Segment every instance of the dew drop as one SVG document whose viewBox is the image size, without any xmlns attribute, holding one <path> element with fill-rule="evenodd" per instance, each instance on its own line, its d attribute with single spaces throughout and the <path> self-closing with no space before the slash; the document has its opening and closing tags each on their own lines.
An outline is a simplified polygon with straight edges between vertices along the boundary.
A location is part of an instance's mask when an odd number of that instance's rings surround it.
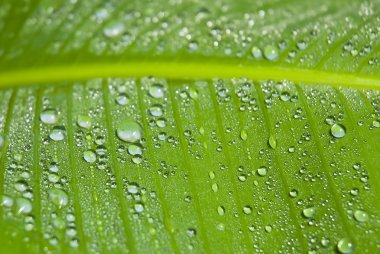
<svg viewBox="0 0 380 254">
<path fill-rule="evenodd" d="M 289 193 L 289 196 L 293 198 L 297 197 L 298 195 L 298 191 L 296 189 L 292 189 Z"/>
<path fill-rule="evenodd" d="M 361 210 L 357 210 L 354 212 L 354 216 L 355 220 L 357 220 L 359 222 L 364 222 L 368 221 L 369 218 L 368 213 L 364 212 L 366 211 Z"/>
<path fill-rule="evenodd" d="M 331 130 L 330 130 L 332 135 L 337 138 L 341 138 L 345 136 L 346 134 L 346 130 L 344 126 L 340 124 L 333 124 L 331 128 Z"/>
<path fill-rule="evenodd" d="M 40 115 L 40 119 L 43 123 L 48 124 L 53 124 L 57 123 L 58 119 L 56 111 L 52 109 L 45 109 Z"/>
<path fill-rule="evenodd" d="M 252 213 L 252 207 L 247 205 L 248 206 L 244 206 L 243 209 L 244 214 L 247 214 L 248 215 Z"/>
<path fill-rule="evenodd" d="M 62 126 L 55 126 L 49 135 L 50 139 L 51 139 L 55 141 L 60 141 L 64 140 L 66 135 L 66 131 L 64 127 Z"/>
<path fill-rule="evenodd" d="M 217 192 L 218 191 L 218 187 L 217 183 L 213 183 L 211 187 L 213 191 L 213 192 Z"/>
<path fill-rule="evenodd" d="M 140 155 L 134 155 L 132 158 L 132 162 L 136 164 L 140 164 L 143 160 L 142 156 Z"/>
<path fill-rule="evenodd" d="M 118 105 L 123 106 L 127 105 L 129 101 L 129 96 L 125 93 L 120 93 L 116 98 L 115 100 Z"/>
<path fill-rule="evenodd" d="M 222 206 L 218 206 L 217 211 L 220 216 L 223 216 L 225 213 L 225 208 Z"/>
<path fill-rule="evenodd" d="M 271 61 L 276 60 L 278 57 L 278 50 L 275 46 L 269 45 L 264 48 L 264 54 L 265 58 Z"/>
<path fill-rule="evenodd" d="M 142 213 L 144 210 L 144 205 L 142 203 L 138 203 L 134 205 L 134 210 L 138 213 Z"/>
<path fill-rule="evenodd" d="M 22 192 L 26 191 L 28 187 L 28 183 L 24 180 L 18 180 L 15 184 L 15 188 L 17 191 Z"/>
<path fill-rule="evenodd" d="M 191 228 L 190 227 L 187 231 L 187 235 L 191 238 L 195 237 L 197 233 L 195 229 Z"/>
<path fill-rule="evenodd" d="M 277 147 L 277 143 L 276 139 L 274 135 L 270 135 L 268 142 L 270 147 L 274 149 Z"/>
<path fill-rule="evenodd" d="M 66 192 L 60 189 L 56 188 L 49 190 L 49 197 L 52 202 L 59 208 L 61 208 L 67 205 L 69 201 L 69 200 L 68 196 Z"/>
<path fill-rule="evenodd" d="M 135 121 L 131 119 L 127 119 L 127 120 L 122 121 L 117 127 L 116 133 L 119 139 L 120 139 L 126 142 L 134 143 L 140 140 L 142 136 L 142 129 L 140 125 Z"/>
<path fill-rule="evenodd" d="M 1 206 L 9 207 L 13 206 L 14 201 L 13 198 L 9 197 L 10 196 L 3 195 L 2 197 Z"/>
<path fill-rule="evenodd" d="M 160 104 L 156 104 L 154 105 L 149 108 L 149 112 L 152 116 L 157 117 L 159 117 L 163 115 L 163 109 L 161 105 Z"/>
<path fill-rule="evenodd" d="M 78 116 L 77 122 L 78 126 L 83 128 L 88 129 L 92 126 L 91 118 L 89 116 L 85 115 L 82 115 Z"/>
<path fill-rule="evenodd" d="M 255 46 L 253 47 L 252 47 L 251 51 L 251 55 L 255 58 L 260 58 L 262 57 L 262 53 L 261 49 Z"/>
<path fill-rule="evenodd" d="M 97 158 L 95 152 L 91 150 L 88 150 L 84 152 L 83 155 L 84 160 L 89 163 L 93 163 L 95 162 Z"/>
<path fill-rule="evenodd" d="M 338 251 L 343 254 L 348 254 L 353 252 L 353 245 L 351 241 L 347 238 L 343 238 L 338 241 L 337 246 Z"/>
<path fill-rule="evenodd" d="M 112 22 L 111 22 L 104 28 L 103 33 L 106 37 L 111 38 L 115 38 L 119 36 L 125 31 L 125 27 L 123 23 L 116 21 Z"/>
<path fill-rule="evenodd" d="M 128 150 L 127 148 L 129 154 L 132 155 L 142 155 L 142 148 L 138 145 L 132 144 L 128 146 Z"/>
<path fill-rule="evenodd" d="M 32 210 L 32 205 L 31 201 L 25 198 L 18 198 L 16 201 L 17 213 L 21 213 L 26 214 L 30 213 Z"/>
<path fill-rule="evenodd" d="M 240 134 L 240 138 L 244 141 L 246 141 L 248 136 L 247 132 L 245 131 L 247 130 L 242 130 Z"/>
<path fill-rule="evenodd" d="M 164 86 L 160 84 L 156 83 L 152 85 L 149 88 L 149 95 L 154 98 L 160 98 L 164 97 L 165 93 Z"/>
<path fill-rule="evenodd" d="M 258 175 L 261 176 L 266 176 L 267 172 L 267 168 L 263 166 L 261 168 L 260 166 L 257 170 Z"/>
<path fill-rule="evenodd" d="M 304 217 L 308 218 L 312 218 L 315 214 L 316 213 L 316 209 L 314 207 L 311 207 L 303 209 L 302 213 Z"/>
</svg>

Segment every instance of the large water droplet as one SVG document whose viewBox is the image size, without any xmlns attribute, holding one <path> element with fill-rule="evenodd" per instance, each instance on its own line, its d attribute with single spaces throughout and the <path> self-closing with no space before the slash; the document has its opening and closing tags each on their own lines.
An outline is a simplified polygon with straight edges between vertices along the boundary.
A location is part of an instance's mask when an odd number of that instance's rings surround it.
<svg viewBox="0 0 380 254">
<path fill-rule="evenodd" d="M 247 205 L 248 206 L 244 206 L 243 209 L 244 214 L 248 214 L 247 215 L 252 213 L 252 207 Z"/>
<path fill-rule="evenodd" d="M 115 38 L 121 35 L 125 30 L 125 26 L 123 23 L 116 21 L 112 22 L 111 22 L 104 28 L 103 33 L 106 37 L 111 38 Z"/>
<path fill-rule="evenodd" d="M 58 119 L 56 111 L 52 109 L 45 109 L 40 115 L 40 119 L 43 123 L 48 124 L 53 124 L 57 123 Z"/>
<path fill-rule="evenodd" d="M 125 93 L 120 93 L 116 98 L 116 102 L 118 105 L 125 106 L 127 103 L 128 105 L 129 100 L 129 96 Z"/>
<path fill-rule="evenodd" d="M 4 195 L 2 197 L 1 205 L 6 207 L 10 207 L 13 206 L 14 201 L 12 200 L 14 199 L 8 196 Z"/>
<path fill-rule="evenodd" d="M 135 204 L 134 208 L 137 213 L 142 213 L 144 210 L 144 205 L 140 203 L 136 203 L 138 204 Z"/>
<path fill-rule="evenodd" d="M 351 241 L 347 238 L 343 238 L 338 241 L 337 246 L 338 251 L 343 254 L 348 254 L 353 252 L 353 245 Z"/>
<path fill-rule="evenodd" d="M 18 213 L 22 213 L 27 214 L 31 212 L 32 210 L 32 204 L 30 200 L 23 198 L 18 198 L 16 201 L 17 211 Z"/>
<path fill-rule="evenodd" d="M 65 128 L 62 126 L 55 126 L 49 135 L 50 138 L 55 141 L 61 141 L 65 139 L 66 133 Z"/>
<path fill-rule="evenodd" d="M 278 50 L 275 46 L 269 45 L 264 48 L 264 54 L 265 58 L 272 61 L 273 60 L 277 59 L 278 57 Z"/>
<path fill-rule="evenodd" d="M 28 183 L 24 180 L 18 180 L 15 184 L 15 188 L 17 191 L 22 192 L 26 191 L 28 187 Z"/>
<path fill-rule="evenodd" d="M 303 212 L 303 215 L 307 218 L 311 218 L 315 215 L 316 211 L 317 210 L 313 207 L 311 207 L 303 209 L 302 214 Z"/>
<path fill-rule="evenodd" d="M 94 163 L 96 160 L 97 159 L 96 154 L 95 152 L 91 150 L 88 150 L 84 152 L 83 155 L 84 160 L 89 163 Z"/>
<path fill-rule="evenodd" d="M 163 109 L 161 105 L 157 104 L 154 105 L 149 108 L 149 112 L 152 116 L 157 117 L 159 117 L 163 115 Z"/>
<path fill-rule="evenodd" d="M 79 116 L 78 117 L 77 122 L 78 126 L 83 128 L 88 129 L 90 128 L 92 124 L 91 119 L 89 116 L 85 115 L 81 115 Z"/>
<path fill-rule="evenodd" d="M 337 138 L 341 138 L 345 136 L 346 132 L 346 130 L 344 126 L 340 124 L 333 124 L 331 128 L 331 130 L 330 130 L 332 135 Z"/>
<path fill-rule="evenodd" d="M 357 220 L 359 222 L 365 222 L 369 220 L 368 212 L 367 214 L 365 211 L 361 210 L 357 210 L 354 212 L 354 216 L 355 220 Z"/>
<path fill-rule="evenodd" d="M 140 140 L 142 136 L 142 129 L 140 125 L 132 119 L 128 119 L 123 121 L 117 126 L 117 131 L 116 131 L 118 138 L 126 142 L 129 142 L 134 143 Z"/>
<path fill-rule="evenodd" d="M 49 190 L 49 197 L 54 204 L 61 208 L 67 205 L 69 201 L 69 200 L 68 196 L 66 192 L 60 189 L 55 188 L 51 190 Z"/>
<path fill-rule="evenodd" d="M 267 168 L 263 166 L 261 168 L 260 166 L 257 170 L 258 175 L 261 176 L 266 176 L 267 172 Z"/>
<path fill-rule="evenodd" d="M 153 97 L 154 98 L 160 98 L 164 97 L 165 91 L 163 85 L 157 83 L 152 85 L 151 85 L 149 89 L 149 95 Z"/>
</svg>

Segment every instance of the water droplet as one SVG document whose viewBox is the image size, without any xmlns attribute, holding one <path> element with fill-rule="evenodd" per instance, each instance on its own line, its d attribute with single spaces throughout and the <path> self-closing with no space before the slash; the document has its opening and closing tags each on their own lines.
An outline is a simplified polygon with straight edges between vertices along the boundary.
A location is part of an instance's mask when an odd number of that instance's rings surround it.
<svg viewBox="0 0 380 254">
<path fill-rule="evenodd" d="M 23 198 L 19 198 L 16 200 L 17 212 L 17 213 L 21 213 L 26 214 L 30 213 L 32 210 L 32 204 L 30 200 Z"/>
<path fill-rule="evenodd" d="M 267 168 L 263 166 L 261 168 L 260 166 L 257 170 L 258 175 L 261 176 L 266 176 L 267 172 Z"/>
<path fill-rule="evenodd" d="M 144 210 L 144 205 L 142 203 L 138 203 L 134 205 L 134 208 L 137 213 L 142 213 Z"/>
<path fill-rule="evenodd" d="M 247 132 L 245 131 L 247 130 L 242 130 L 240 134 L 240 138 L 244 141 L 246 141 L 248 136 Z"/>
<path fill-rule="evenodd" d="M 4 195 L 2 197 L 1 205 L 6 207 L 10 207 L 13 206 L 14 201 L 12 200 L 14 199 L 8 196 Z"/>
<path fill-rule="evenodd" d="M 353 245 L 351 241 L 347 238 L 343 238 L 338 241 L 337 246 L 338 251 L 343 254 L 348 254 L 353 252 Z"/>
<path fill-rule="evenodd" d="M 126 142 L 134 143 L 140 140 L 142 136 L 142 129 L 140 125 L 132 119 L 128 119 L 123 121 L 117 126 L 117 131 L 116 131 L 118 138 Z"/>
<path fill-rule="evenodd" d="M 15 184 L 15 188 L 17 191 L 22 192 L 26 191 L 28 187 L 28 183 L 24 180 L 18 180 Z"/>
<path fill-rule="evenodd" d="M 190 227 L 187 231 L 187 235 L 191 238 L 196 236 L 197 233 L 195 229 L 191 228 Z"/>
<path fill-rule="evenodd" d="M 51 139 L 55 141 L 60 141 L 64 140 L 66 135 L 66 131 L 64 127 L 62 126 L 55 126 L 49 135 L 50 139 Z"/>
<path fill-rule="evenodd" d="M 213 183 L 212 185 L 212 189 L 215 193 L 216 192 L 218 191 L 218 187 L 217 183 Z"/>
<path fill-rule="evenodd" d="M 131 184 L 128 184 L 127 189 L 128 192 L 132 194 L 134 194 L 138 193 L 138 185 L 133 183 L 129 183 Z"/>
<path fill-rule="evenodd" d="M 89 116 L 85 115 L 81 115 L 79 116 L 78 117 L 77 122 L 78 126 L 83 128 L 88 129 L 90 128 L 92 124 L 91 119 Z"/>
<path fill-rule="evenodd" d="M 365 222 L 369 220 L 369 216 L 368 215 L 365 211 L 361 210 L 357 210 L 354 212 L 354 216 L 355 220 L 357 220 L 359 222 Z"/>
<path fill-rule="evenodd" d="M 277 147 L 277 143 L 276 139 L 274 135 L 270 135 L 269 140 L 268 142 L 271 148 L 275 149 Z"/>
<path fill-rule="evenodd" d="M 56 173 L 50 173 L 48 176 L 49 183 L 50 182 L 55 183 L 59 182 L 60 178 Z"/>
<path fill-rule="evenodd" d="M 154 105 L 149 108 L 149 112 L 152 116 L 157 117 L 159 117 L 163 115 L 163 109 L 161 105 L 157 104 Z"/>
<path fill-rule="evenodd" d="M 58 119 L 56 111 L 52 109 L 45 109 L 40 115 L 40 119 L 43 123 L 48 124 L 53 124 L 57 123 Z"/>
<path fill-rule="evenodd" d="M 125 31 L 125 27 L 123 23 L 116 21 L 112 21 L 114 22 L 111 22 L 104 28 L 103 33 L 106 37 L 111 38 L 115 38 L 121 35 Z"/>
<path fill-rule="evenodd" d="M 223 216 L 225 213 L 225 208 L 222 206 L 218 206 L 217 211 L 220 216 Z"/>
<path fill-rule="evenodd" d="M 307 218 L 311 218 L 315 215 L 316 211 L 317 210 L 313 207 L 311 207 L 303 209 L 302 214 L 303 212 L 303 215 Z"/>
<path fill-rule="evenodd" d="M 255 58 L 260 58 L 262 57 L 262 53 L 261 49 L 255 46 L 253 47 L 252 47 L 251 51 L 251 55 Z"/>
<path fill-rule="evenodd" d="M 252 213 L 252 207 L 247 205 L 248 206 L 244 206 L 243 209 L 244 214 L 247 214 L 248 215 Z"/>
<path fill-rule="evenodd" d="M 138 145 L 132 144 L 128 146 L 128 150 L 127 148 L 129 154 L 132 155 L 142 155 L 142 148 Z"/>
<path fill-rule="evenodd" d="M 53 188 L 55 189 L 49 190 L 49 197 L 52 202 L 59 208 L 61 208 L 67 205 L 69 201 L 69 199 L 67 193 L 63 190 L 57 188 Z"/>
<path fill-rule="evenodd" d="M 134 155 L 132 158 L 132 162 L 136 164 L 140 164 L 143 160 L 141 155 Z"/>
<path fill-rule="evenodd" d="M 164 86 L 160 84 L 156 83 L 152 85 L 149 88 L 149 95 L 153 97 L 154 98 L 160 98 L 164 97 L 165 93 Z"/>
<path fill-rule="evenodd" d="M 272 227 L 270 225 L 266 225 L 268 226 L 265 226 L 265 231 L 269 233 L 272 231 Z"/>
<path fill-rule="evenodd" d="M 359 192 L 360 191 L 356 188 L 354 188 L 350 190 L 350 194 L 353 196 L 357 196 Z"/>
<path fill-rule="evenodd" d="M 125 93 L 120 93 L 116 98 L 115 100 L 118 105 L 123 106 L 127 105 L 129 101 L 129 96 Z"/>
<path fill-rule="evenodd" d="M 276 60 L 278 57 L 278 50 L 275 46 L 269 45 L 264 48 L 264 54 L 265 58 L 272 61 L 272 60 Z"/>
<path fill-rule="evenodd" d="M 93 163 L 95 162 L 97 158 L 95 152 L 91 150 L 88 150 L 84 152 L 83 155 L 84 160 L 89 163 Z"/>
<path fill-rule="evenodd" d="M 289 101 L 290 97 L 290 94 L 287 92 L 283 92 L 282 94 L 281 92 L 280 99 L 285 102 L 288 101 Z"/>
<path fill-rule="evenodd" d="M 346 132 L 346 130 L 344 126 L 340 124 L 333 124 L 331 128 L 331 130 L 330 130 L 332 135 L 337 138 L 341 138 L 345 136 Z"/>
<path fill-rule="evenodd" d="M 297 197 L 298 195 L 298 191 L 296 189 L 292 189 L 289 193 L 289 196 L 293 198 Z"/>
</svg>

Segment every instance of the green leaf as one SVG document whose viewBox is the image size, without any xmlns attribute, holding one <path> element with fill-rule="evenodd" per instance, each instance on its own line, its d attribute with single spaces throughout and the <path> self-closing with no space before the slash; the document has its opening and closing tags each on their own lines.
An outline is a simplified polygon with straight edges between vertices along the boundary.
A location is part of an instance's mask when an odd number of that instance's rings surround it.
<svg viewBox="0 0 380 254">
<path fill-rule="evenodd" d="M 380 253 L 380 174 L 378 168 L 380 160 L 380 85 L 379 62 L 380 36 L 379 3 L 356 1 L 218 1 L 78 1 L 17 0 L 0 2 L 0 239 L 0 253 L 340 253 Z"/>
</svg>

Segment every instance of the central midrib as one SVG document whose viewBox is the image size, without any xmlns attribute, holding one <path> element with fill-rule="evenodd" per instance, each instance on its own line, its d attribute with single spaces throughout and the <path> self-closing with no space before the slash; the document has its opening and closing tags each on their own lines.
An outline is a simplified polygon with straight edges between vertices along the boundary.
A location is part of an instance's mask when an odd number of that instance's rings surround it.
<svg viewBox="0 0 380 254">
<path fill-rule="evenodd" d="M 133 77 L 154 76 L 175 79 L 193 78 L 198 79 L 247 77 L 257 80 L 287 80 L 307 84 L 316 84 L 340 86 L 346 86 L 358 88 L 380 89 L 380 78 L 372 76 L 366 76 L 361 74 L 332 72 L 317 70 L 288 68 L 290 67 L 250 65 L 230 65 L 223 63 L 192 62 L 146 61 L 130 61 L 123 63 L 91 63 L 72 65 L 64 65 L 50 66 L 27 69 L 12 70 L 0 72 L 0 87 L 24 86 L 27 85 L 63 81 L 68 81 L 83 80 L 93 78 L 118 77 Z"/>
</svg>

